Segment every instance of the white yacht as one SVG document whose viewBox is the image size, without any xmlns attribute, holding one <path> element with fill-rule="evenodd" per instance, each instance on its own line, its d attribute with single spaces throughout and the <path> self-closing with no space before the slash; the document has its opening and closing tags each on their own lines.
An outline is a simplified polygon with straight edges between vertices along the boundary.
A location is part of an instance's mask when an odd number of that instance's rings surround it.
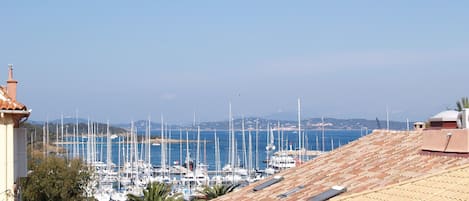
<svg viewBox="0 0 469 201">
<path fill-rule="evenodd" d="M 290 168 L 296 166 L 296 162 L 294 158 L 292 156 L 285 154 L 281 154 L 277 156 L 275 156 L 275 155 L 271 157 L 268 164 L 269 166 L 278 171 L 279 170 Z"/>
</svg>

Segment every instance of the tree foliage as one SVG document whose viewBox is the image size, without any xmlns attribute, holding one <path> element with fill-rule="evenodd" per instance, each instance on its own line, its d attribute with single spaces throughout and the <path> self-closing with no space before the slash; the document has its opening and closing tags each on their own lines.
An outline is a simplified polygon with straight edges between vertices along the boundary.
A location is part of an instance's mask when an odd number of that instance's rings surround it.
<svg viewBox="0 0 469 201">
<path fill-rule="evenodd" d="M 461 111 L 465 108 L 469 108 L 469 101 L 468 97 L 462 97 L 461 100 L 456 103 L 457 107 L 457 111 Z"/>
<path fill-rule="evenodd" d="M 127 196 L 128 200 L 133 201 L 168 201 L 177 200 L 181 200 L 183 199 L 178 199 L 178 195 L 175 195 L 171 196 L 171 185 L 169 184 L 162 183 L 158 182 L 154 182 L 150 184 L 149 184 L 145 190 L 143 192 L 144 196 L 142 197 L 132 194 L 128 194 Z"/>
<path fill-rule="evenodd" d="M 70 200 L 72 201 L 85 199 L 85 189 L 91 178 L 90 173 L 82 161 L 78 159 L 70 160 L 55 156 L 49 156 L 33 160 L 31 166 L 31 171 L 28 175 L 28 177 L 21 181 L 22 199 L 26 201 L 33 200 L 37 201 L 54 200 Z"/>
<path fill-rule="evenodd" d="M 210 200 L 229 193 L 239 186 L 239 184 L 232 184 L 228 185 L 217 185 L 210 187 L 211 186 L 207 186 L 201 191 L 198 192 L 201 194 L 203 195 L 197 197 L 197 200 Z"/>
</svg>

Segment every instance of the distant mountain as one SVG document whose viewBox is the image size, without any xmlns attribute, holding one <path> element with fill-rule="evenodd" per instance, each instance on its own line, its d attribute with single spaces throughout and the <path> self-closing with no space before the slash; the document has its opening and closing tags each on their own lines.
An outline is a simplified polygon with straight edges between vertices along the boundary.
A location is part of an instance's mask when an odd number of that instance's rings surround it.
<svg viewBox="0 0 469 201">
<path fill-rule="evenodd" d="M 360 129 L 364 128 L 371 129 L 377 129 L 379 125 L 383 128 L 387 127 L 386 126 L 386 122 L 381 120 L 378 126 L 377 120 L 355 119 L 346 119 L 328 118 L 324 118 L 324 123 L 321 118 L 306 118 L 301 121 L 302 128 L 307 129 L 321 129 L 323 125 L 325 129 Z M 389 126 L 390 124 L 390 129 L 399 130 L 403 130 L 407 128 L 407 124 L 404 122 L 390 121 Z M 293 129 L 297 129 L 298 123 L 296 119 L 292 121 L 279 121 L 281 126 L 281 127 Z M 269 122 L 275 125 L 279 122 L 276 120 L 268 120 L 262 119 L 261 123 Z M 264 128 L 268 124 L 264 124 Z"/>
<path fill-rule="evenodd" d="M 148 120 L 137 120 L 139 121 L 134 121 L 134 126 L 137 130 L 138 131 L 143 131 L 147 129 Z M 127 123 L 124 123 L 112 124 L 113 126 L 123 128 L 127 130 L 130 130 L 131 126 L 131 122 Z M 150 129 L 153 130 L 160 130 L 161 128 L 161 123 L 154 122 L 152 121 L 150 125 Z M 172 124 L 167 126 L 173 128 Z"/>
<path fill-rule="evenodd" d="M 379 125 L 384 129 L 387 125 L 385 121 L 370 120 L 364 119 L 347 119 L 325 118 L 323 123 L 321 118 L 306 118 L 301 121 L 302 129 L 321 129 L 324 124 L 324 129 L 377 129 Z M 244 119 L 244 129 L 253 129 L 257 128 L 264 130 L 269 126 L 275 128 L 279 125 L 283 128 L 291 130 L 297 129 L 298 124 L 296 117 L 290 120 L 271 118 L 259 118 L 249 117 Z M 203 130 L 229 130 L 229 121 L 224 121 L 201 122 L 197 124 Z M 111 124 L 111 130 L 114 132 L 124 132 L 129 131 L 131 126 L 130 123 L 125 123 Z M 390 129 L 397 130 L 405 130 L 407 126 L 406 122 L 390 121 L 389 123 Z M 139 132 L 146 131 L 148 122 L 147 120 L 139 120 L 134 122 L 134 128 Z M 195 129 L 196 125 L 164 125 L 171 129 Z M 233 120 L 233 127 L 237 130 L 242 129 L 242 119 L 238 118 Z M 80 131 L 87 129 L 87 120 L 79 117 L 78 121 L 80 126 Z M 69 125 L 70 130 L 77 121 L 73 118 L 64 118 L 64 124 Z M 161 129 L 161 123 L 157 122 L 151 122 L 151 130 L 153 131 Z M 55 129 L 57 124 L 60 124 L 60 120 L 48 121 L 51 129 Z M 28 123 L 35 125 L 44 125 L 45 122 L 39 121 L 28 121 Z M 104 123 L 98 123 L 100 129 L 104 129 L 106 124 Z"/>
<path fill-rule="evenodd" d="M 54 121 L 47 122 L 37 121 L 27 121 L 25 125 L 30 125 L 31 128 L 35 128 L 37 133 L 38 132 L 42 132 L 43 128 L 44 128 L 48 127 L 49 133 L 54 134 L 55 134 L 58 130 L 60 134 L 62 129 L 62 124 L 58 121 L 54 120 Z M 64 118 L 64 133 L 68 133 L 69 134 L 73 133 L 76 129 L 77 125 L 74 119 L 74 122 L 68 121 L 68 123 L 66 123 Z M 93 122 L 93 129 L 98 133 L 103 134 L 107 132 L 107 124 L 105 123 Z M 79 119 L 78 126 L 78 133 L 87 133 L 88 131 L 88 120 L 84 121 Z M 114 126 L 110 126 L 109 129 L 111 134 L 118 134 L 127 132 L 128 131 L 123 128 Z"/>
<path fill-rule="evenodd" d="M 81 118 L 75 119 L 77 118 L 63 118 L 63 123 L 66 124 L 75 124 L 78 120 L 78 123 L 87 123 L 88 121 L 87 119 Z M 47 122 L 45 121 L 38 121 L 32 120 L 28 120 L 28 122 L 32 124 L 37 125 L 45 124 Z M 51 120 L 47 121 L 48 123 L 56 124 L 60 124 L 62 120 L 60 119 L 53 119 L 55 120 Z"/>
<path fill-rule="evenodd" d="M 324 123 L 325 121 L 326 127 L 324 128 L 339 129 L 360 129 L 364 128 L 373 129 L 378 129 L 378 125 L 381 129 L 386 128 L 386 121 L 379 121 L 379 125 L 377 120 L 357 119 L 346 119 L 328 118 L 324 118 Z M 390 129 L 395 130 L 403 130 L 407 129 L 407 122 L 390 121 L 389 124 Z M 312 128 L 320 128 L 322 122 L 321 118 L 313 118 L 305 120 L 307 127 Z"/>
<path fill-rule="evenodd" d="M 278 113 L 273 113 L 262 117 L 262 118 L 267 119 L 271 119 L 287 121 L 293 121 L 297 120 L 298 117 L 296 112 L 276 112 Z"/>
<path fill-rule="evenodd" d="M 386 128 L 386 121 L 379 121 L 379 125 L 376 120 L 356 119 L 346 119 L 324 118 L 324 123 L 321 118 L 310 118 L 302 120 L 302 129 L 322 129 L 323 124 L 325 129 L 376 129 L 380 126 L 382 128 Z M 298 123 L 296 120 L 282 120 L 250 117 L 244 119 L 244 126 L 245 130 L 258 128 L 264 130 L 269 126 L 272 128 L 276 128 L 279 126 L 286 129 L 293 130 L 297 129 Z M 197 125 L 203 130 L 229 130 L 229 121 L 214 121 L 212 122 L 201 122 Z M 406 122 L 390 121 L 390 129 L 397 130 L 405 130 L 407 126 Z M 138 121 L 134 123 L 136 129 L 141 131 L 146 129 L 147 121 Z M 243 124 L 243 120 L 238 118 L 238 119 L 233 120 L 233 127 L 237 130 L 242 129 Z M 197 127 L 192 125 L 188 126 L 180 125 L 168 125 L 168 128 L 175 129 L 183 128 L 184 129 L 189 128 L 194 129 Z M 160 130 L 162 124 L 153 122 L 151 124 L 152 130 Z M 130 124 L 124 124 L 122 128 L 130 129 Z"/>
</svg>

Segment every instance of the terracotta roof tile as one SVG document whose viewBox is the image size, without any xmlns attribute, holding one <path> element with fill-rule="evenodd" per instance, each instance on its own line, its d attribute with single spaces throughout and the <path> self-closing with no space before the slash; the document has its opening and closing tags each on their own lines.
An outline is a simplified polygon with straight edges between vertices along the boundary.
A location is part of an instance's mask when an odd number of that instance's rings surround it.
<svg viewBox="0 0 469 201">
<path fill-rule="evenodd" d="M 420 153 L 420 148 L 422 141 L 422 132 L 391 132 L 378 130 L 331 152 L 320 156 L 298 167 L 286 170 L 277 174 L 284 177 L 284 180 L 264 190 L 253 192 L 252 188 L 263 181 L 251 184 L 237 191 L 218 198 L 217 200 L 279 200 L 278 195 L 303 184 L 305 188 L 282 200 L 305 200 L 330 188 L 334 185 L 341 185 L 347 187 L 347 192 L 337 197 L 338 198 L 368 190 L 379 189 L 394 184 L 465 164 L 469 164 L 469 158 L 425 155 Z M 413 197 L 411 191 L 418 192 L 425 191 L 426 186 L 420 186 L 402 193 L 403 196 Z M 390 194 L 384 194 L 377 199 L 396 196 L 391 191 Z M 376 200 L 370 196 L 360 200 Z M 448 198 L 452 197 L 448 194 Z"/>
<path fill-rule="evenodd" d="M 469 200 L 469 165 L 464 165 L 438 173 L 428 175 L 389 186 L 379 189 L 355 194 L 332 199 L 333 200 L 349 201 L 358 200 L 382 201 L 385 200 L 450 200 L 456 200 L 460 201 L 465 200 Z"/>
<path fill-rule="evenodd" d="M 27 110 L 26 106 L 22 104 L 17 101 L 13 101 L 8 95 L 6 91 L 3 87 L 0 87 L 0 110 Z"/>
</svg>

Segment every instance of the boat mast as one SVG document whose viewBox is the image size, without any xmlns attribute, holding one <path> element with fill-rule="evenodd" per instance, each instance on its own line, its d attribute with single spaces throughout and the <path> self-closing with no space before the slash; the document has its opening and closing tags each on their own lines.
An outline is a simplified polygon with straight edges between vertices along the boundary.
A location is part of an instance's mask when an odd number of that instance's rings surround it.
<svg viewBox="0 0 469 201">
<path fill-rule="evenodd" d="M 406 118 L 407 131 L 411 130 L 410 129 L 409 120 L 410 119 Z"/>
<path fill-rule="evenodd" d="M 207 165 L 208 165 L 206 155 L 206 143 L 207 141 L 205 137 L 204 139 L 204 164 Z"/>
<path fill-rule="evenodd" d="M 134 130 L 133 131 L 134 127 L 134 123 L 135 122 L 131 121 L 131 127 L 130 136 L 129 147 L 130 145 L 129 152 L 129 156 L 128 154 L 129 160 L 131 171 L 133 168 L 133 157 L 134 153 L 133 152 L 135 148 L 134 147 L 134 134 L 133 136 Z"/>
<path fill-rule="evenodd" d="M 301 105 L 300 98 L 298 98 L 298 141 L 299 139 L 298 144 L 298 157 L 301 162 L 301 151 L 302 147 L 301 138 L 301 114 L 300 116 L 301 112 Z"/>
<path fill-rule="evenodd" d="M 164 132 L 164 121 L 163 114 L 161 114 L 161 138 L 160 142 L 161 154 L 161 162 L 160 160 L 161 165 L 161 169 L 163 177 L 164 177 L 164 172 L 166 169 L 166 164 L 165 155 L 166 157 L 165 148 L 165 144 L 164 137 L 165 139 Z"/>
<path fill-rule="evenodd" d="M 46 156 L 46 124 L 44 124 L 43 127 L 43 140 L 42 138 L 43 146 L 43 154 L 45 158 Z"/>
<path fill-rule="evenodd" d="M 319 151 L 319 137 L 317 133 L 316 134 L 316 151 Z"/>
<path fill-rule="evenodd" d="M 50 155 L 49 154 L 49 149 L 48 151 L 49 143 L 49 123 L 47 118 L 46 125 L 46 156 Z"/>
<path fill-rule="evenodd" d="M 142 140 L 138 141 L 138 132 L 136 132 L 137 144 L 137 148 L 139 144 L 141 144 L 140 148 L 139 152 L 140 150 L 139 157 L 139 161 L 143 161 L 142 166 L 143 164 L 146 160 L 147 159 L 146 156 L 146 151 L 147 135 L 146 137 L 147 133 L 146 132 L 147 128 L 145 128 L 145 136 L 140 139 Z"/>
<path fill-rule="evenodd" d="M 281 143 L 281 148 L 278 149 L 281 149 L 283 152 L 285 146 L 286 147 L 287 147 L 288 150 L 288 144 L 285 140 L 285 144 L 283 143 L 284 141 L 284 129 L 282 126 L 281 131 L 281 141 L 280 139 Z"/>
<path fill-rule="evenodd" d="M 278 121 L 277 124 L 277 137 L 278 151 L 282 151 L 282 142 L 280 134 L 280 121 Z"/>
<path fill-rule="evenodd" d="M 197 140 L 196 155 L 196 166 L 197 168 L 200 162 L 200 126 L 197 126 Z"/>
<path fill-rule="evenodd" d="M 198 177 L 197 172 L 198 174 L 198 169 L 200 161 L 199 155 L 200 153 L 200 127 L 198 124 L 197 129 L 197 141 L 196 158 L 196 164 L 194 170 L 195 170 L 194 173 L 194 178 L 197 178 Z M 196 183 L 196 188 L 198 185 L 196 181 Z"/>
<path fill-rule="evenodd" d="M 86 160 L 89 165 L 91 162 L 91 154 L 90 154 L 92 150 L 92 148 L 90 144 L 91 137 L 89 136 L 91 136 L 90 125 L 90 120 L 88 116 L 87 123 L 87 136 L 86 140 L 87 138 L 86 145 Z"/>
<path fill-rule="evenodd" d="M 72 147 L 73 145 L 73 158 L 76 157 L 77 157 L 78 142 L 77 138 L 78 139 L 79 126 L 78 121 L 78 110 L 77 108 L 75 115 L 75 119 L 76 127 L 74 131 L 74 138 L 73 142 L 74 140 Z M 82 155 L 83 159 L 85 157 L 84 154 Z M 83 144 L 82 149 L 84 149 L 84 145 Z"/>
<path fill-rule="evenodd" d="M 229 117 L 228 122 L 229 126 L 228 130 L 229 138 L 229 158 L 228 160 L 231 166 L 231 168 L 233 168 L 232 155 L 232 148 L 233 150 L 232 143 L 233 138 L 232 140 L 231 126 L 232 122 L 231 106 L 231 102 L 229 102 Z"/>
<path fill-rule="evenodd" d="M 234 183 L 235 172 L 235 168 L 236 164 L 235 165 L 236 149 L 236 141 L 234 129 L 232 113 L 232 108 L 231 103 L 230 101 L 229 108 L 229 113 L 230 129 L 229 127 L 231 138 L 231 161 L 232 179 L 232 183 Z"/>
<path fill-rule="evenodd" d="M 122 166 L 121 161 L 121 138 L 122 137 L 118 136 L 118 164 L 117 162 L 118 166 L 118 189 L 120 192 L 121 188 L 121 170 Z"/>
<path fill-rule="evenodd" d="M 188 129 L 186 129 L 186 160 L 187 162 L 186 167 L 187 165 L 186 170 L 190 170 L 190 159 L 189 152 L 190 154 L 189 149 L 190 151 L 188 136 Z M 186 173 L 187 175 L 187 172 Z"/>
<path fill-rule="evenodd" d="M 252 142 L 251 133 L 251 129 L 249 129 L 248 132 L 248 167 L 247 165 L 248 169 L 248 176 L 251 177 L 252 163 Z"/>
<path fill-rule="evenodd" d="M 218 168 L 217 175 L 220 175 L 221 170 L 221 166 L 220 151 L 220 142 L 219 137 L 216 138 L 217 146 L 217 154 Z"/>
<path fill-rule="evenodd" d="M 135 178 L 136 176 L 136 181 L 137 181 L 141 180 L 139 178 L 140 169 L 139 171 L 139 163 L 138 163 L 140 159 L 139 160 L 139 156 L 138 151 L 139 151 L 138 146 L 138 139 L 137 132 L 138 134 L 138 129 L 139 128 L 135 127 L 134 132 L 134 164 L 136 171 Z"/>
<path fill-rule="evenodd" d="M 63 148 L 64 146 L 64 127 L 63 112 L 61 115 L 61 142 Z"/>
<path fill-rule="evenodd" d="M 259 135 L 258 137 L 259 131 L 259 119 L 257 119 L 256 122 L 256 146 L 255 155 L 256 165 L 256 169 L 259 169 L 259 164 L 258 151 Z"/>
<path fill-rule="evenodd" d="M 172 133 L 171 128 L 168 129 L 168 123 L 166 123 L 166 131 L 167 129 L 169 131 L 168 136 L 169 134 L 168 138 L 168 177 L 171 178 L 171 142 L 170 144 L 169 140 L 171 140 L 171 137 Z"/>
<path fill-rule="evenodd" d="M 389 110 L 387 105 L 386 108 L 386 118 L 387 126 L 387 130 L 389 130 Z"/>
<path fill-rule="evenodd" d="M 246 148 L 245 137 L 244 116 L 242 119 L 242 141 L 243 157 L 243 167 L 246 168 L 247 166 L 247 157 Z"/>
<path fill-rule="evenodd" d="M 321 124 L 322 126 L 322 152 L 326 151 L 325 150 L 325 138 L 324 123 L 324 117 L 321 118 L 322 122 Z"/>
<path fill-rule="evenodd" d="M 59 139 L 59 126 L 57 122 L 56 127 L 56 153 L 57 155 L 59 150 L 58 149 L 59 145 L 58 147 Z"/>
<path fill-rule="evenodd" d="M 125 146 L 124 144 L 125 149 L 124 156 L 125 154 L 124 159 L 124 170 L 126 173 L 127 178 L 129 175 L 128 176 L 129 171 L 127 171 L 127 166 L 130 165 L 130 157 L 129 159 L 130 153 L 130 133 L 128 132 L 126 132 L 125 138 L 124 142 L 125 140 Z"/>
<path fill-rule="evenodd" d="M 183 152 L 182 145 L 182 128 L 180 128 L 179 131 L 179 149 L 180 147 L 179 156 L 179 164 L 181 168 L 183 164 L 182 159 L 182 150 Z M 182 178 L 182 171 L 180 171 L 180 178 Z"/>
<path fill-rule="evenodd" d="M 266 136 L 267 134 L 266 142 L 266 146 L 269 147 L 270 143 L 270 130 L 271 130 L 270 126 L 270 122 L 268 122 L 267 125 L 267 131 Z"/>
<path fill-rule="evenodd" d="M 111 155 L 112 149 L 111 145 L 112 141 L 111 143 L 110 131 L 109 120 L 107 122 L 107 148 L 106 146 L 107 150 L 107 157 L 106 162 L 107 160 L 107 167 L 109 171 L 111 168 L 112 160 L 111 156 L 113 155 Z"/>
<path fill-rule="evenodd" d="M 151 168 L 151 118 L 149 115 L 148 120 L 148 129 L 147 133 L 148 131 L 147 142 L 147 157 L 148 157 L 147 159 L 148 165 L 149 163 Z"/>
<path fill-rule="evenodd" d="M 218 150 L 219 152 L 217 137 L 217 133 L 215 128 L 214 132 L 214 136 L 215 148 L 215 170 L 216 178 L 218 178 L 219 174 L 219 165 L 218 167 L 219 160 L 219 156 L 218 158 L 219 153 Z"/>
</svg>

